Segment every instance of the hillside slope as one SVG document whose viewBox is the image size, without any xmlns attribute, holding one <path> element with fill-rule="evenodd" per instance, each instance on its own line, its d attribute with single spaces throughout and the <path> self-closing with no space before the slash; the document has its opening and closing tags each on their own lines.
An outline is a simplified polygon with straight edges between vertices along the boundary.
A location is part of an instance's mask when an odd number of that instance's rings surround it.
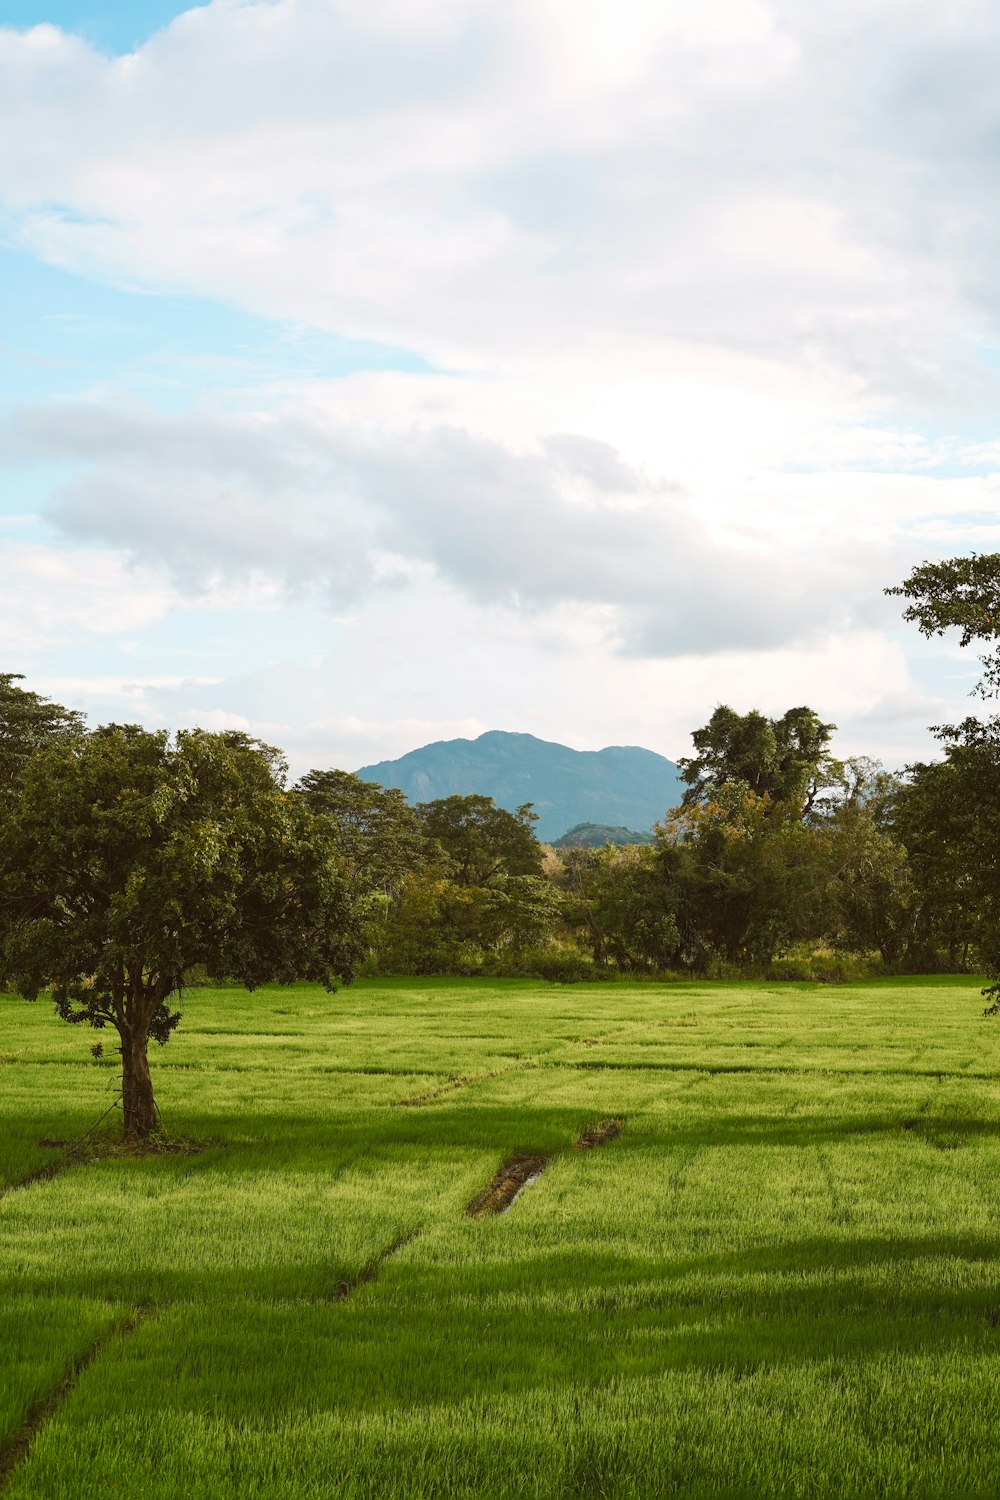
<svg viewBox="0 0 1000 1500">
<path fill-rule="evenodd" d="M 654 752 L 635 746 L 613 746 L 597 751 L 580 751 L 527 734 L 490 730 L 474 740 L 459 739 L 433 743 L 412 751 L 395 760 L 365 766 L 356 771 L 361 778 L 401 789 L 413 803 L 454 795 L 476 793 L 492 796 L 497 804 L 510 810 L 531 801 L 540 817 L 535 829 L 541 841 L 551 841 L 580 823 L 598 823 L 646 831 L 680 800 L 683 788 L 675 763 Z"/>
</svg>

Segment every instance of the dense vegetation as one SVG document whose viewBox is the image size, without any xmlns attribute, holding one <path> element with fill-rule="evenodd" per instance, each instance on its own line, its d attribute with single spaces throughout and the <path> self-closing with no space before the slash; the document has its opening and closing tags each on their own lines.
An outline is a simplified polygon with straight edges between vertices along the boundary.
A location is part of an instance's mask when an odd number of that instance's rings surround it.
<svg viewBox="0 0 1000 1500">
<path fill-rule="evenodd" d="M 891 981 L 827 988 L 773 984 L 583 985 L 365 980 L 331 1000 L 320 987 L 200 991 L 162 1059 L 160 1105 L 177 1142 L 201 1141 L 201 1152 L 105 1158 L 86 1141 L 69 1169 L 0 1196 L 0 1368 L 0 1469 L 14 1452 L 8 1500 L 207 1500 L 438 1497 L 984 1496 L 996 1494 L 999 1405 L 1000 1229 L 995 1188 L 1000 1034 L 980 1017 L 974 980 Z M 0 1184 L 14 1184 L 66 1161 L 40 1139 L 80 1137 L 112 1097 L 114 1068 L 90 1062 L 48 1009 L 0 999 Z M 507 1214 L 475 1221 L 464 1210 L 513 1152 L 552 1158 Z M 583 1132 L 608 1117 L 624 1122 L 620 1140 L 588 1153 L 573 1148 Z"/>
<path fill-rule="evenodd" d="M 280 753 L 243 735 L 85 725 L 0 675 L 0 966 L 15 995 L 0 995 L 0 1348 L 0 1489 L 14 1500 L 79 1500 L 119 1493 L 147 1500 L 447 1496 L 985 1495 L 996 1493 L 998 1251 L 994 1150 L 999 1037 L 977 1013 L 978 978 L 882 978 L 830 988 L 747 978 L 757 971 L 831 977 L 857 967 L 1000 970 L 1000 721 L 941 728 L 942 758 L 894 776 L 870 761 L 837 759 L 831 725 L 802 705 L 774 718 L 719 706 L 682 763 L 683 794 L 647 844 L 551 849 L 538 843 L 531 804 L 507 812 L 486 795 L 450 795 L 411 805 L 401 793 L 338 770 L 315 770 L 291 786 Z M 951 571 L 918 570 L 903 588 L 920 628 L 995 639 L 998 558 Z M 529 979 L 384 978 L 459 971 L 613 981 L 565 989 Z M 84 1050 L 59 1019 L 117 1034 L 120 1060 Z M 534 1174 L 508 1214 L 474 1217 Z M 147 1044 L 167 1042 L 154 1099 Z M 360 986 L 331 1005 L 327 991 L 359 972 Z M 124 1140 L 101 1124 L 122 1103 Z"/>
<path fill-rule="evenodd" d="M 240 733 L 156 732 L 112 724 L 88 733 L 79 716 L 28 692 L 10 674 L 0 676 L 0 972 L 28 1000 L 49 993 L 63 1019 L 118 1032 L 126 1134 L 149 1135 L 158 1126 L 147 1044 L 166 1043 L 180 1016 L 179 997 L 196 977 L 231 978 L 251 989 L 270 980 L 312 979 L 331 987 L 357 973 L 537 975 L 565 979 L 632 974 L 769 974 L 824 978 L 869 971 L 1000 971 L 1000 719 L 940 728 L 944 757 L 895 776 L 869 760 L 836 758 L 832 726 L 806 705 L 774 718 L 721 705 L 693 736 L 693 754 L 679 764 L 684 793 L 646 844 L 542 848 L 530 802 L 508 811 L 483 794 L 455 794 L 411 805 L 402 793 L 339 770 L 315 770 L 290 787 L 281 753 Z M 1000 555 L 921 567 L 895 591 L 908 597 L 907 615 L 930 633 L 957 625 L 965 642 L 1000 637 Z M 992 657 L 986 656 L 984 691 L 998 681 Z"/>
</svg>

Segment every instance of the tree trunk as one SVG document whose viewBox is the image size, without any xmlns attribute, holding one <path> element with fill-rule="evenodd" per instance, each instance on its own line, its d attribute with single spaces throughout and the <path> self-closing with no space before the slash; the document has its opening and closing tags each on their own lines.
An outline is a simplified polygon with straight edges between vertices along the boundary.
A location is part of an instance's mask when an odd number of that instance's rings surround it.
<svg viewBox="0 0 1000 1500">
<path fill-rule="evenodd" d="M 133 1029 L 121 1034 L 122 1076 L 122 1092 L 124 1119 L 124 1136 L 126 1140 L 143 1140 L 157 1130 L 159 1124 L 147 1056 L 148 1030 Z"/>
</svg>

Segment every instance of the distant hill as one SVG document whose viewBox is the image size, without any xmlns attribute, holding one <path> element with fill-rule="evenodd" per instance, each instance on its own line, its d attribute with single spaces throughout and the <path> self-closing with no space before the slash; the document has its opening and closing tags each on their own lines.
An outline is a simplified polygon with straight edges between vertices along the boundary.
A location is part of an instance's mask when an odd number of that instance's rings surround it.
<svg viewBox="0 0 1000 1500">
<path fill-rule="evenodd" d="M 675 764 L 659 754 L 639 747 L 615 746 L 596 751 L 579 751 L 526 734 L 490 730 L 474 740 L 459 739 L 432 743 L 393 760 L 362 767 L 355 773 L 364 779 L 401 789 L 413 803 L 449 796 L 476 793 L 491 796 L 499 806 L 512 810 L 530 800 L 539 816 L 536 833 L 546 843 L 585 822 L 616 828 L 649 830 L 680 798 L 684 788 Z"/>
<path fill-rule="evenodd" d="M 553 847 L 563 849 L 579 847 L 594 848 L 602 848 L 608 844 L 620 847 L 643 844 L 652 844 L 655 838 L 651 832 L 638 832 L 624 827 L 590 823 L 582 823 L 572 828 L 560 837 L 552 840 Z"/>
</svg>

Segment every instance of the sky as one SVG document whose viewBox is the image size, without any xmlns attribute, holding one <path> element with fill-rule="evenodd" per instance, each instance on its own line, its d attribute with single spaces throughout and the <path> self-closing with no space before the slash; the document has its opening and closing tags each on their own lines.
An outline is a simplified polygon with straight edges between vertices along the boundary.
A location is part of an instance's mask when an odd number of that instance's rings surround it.
<svg viewBox="0 0 1000 1500">
<path fill-rule="evenodd" d="M 776 715 L 805 702 L 838 727 L 838 749 L 898 765 L 936 753 L 928 727 L 975 710 L 976 659 L 950 639 L 924 641 L 883 591 L 925 559 L 1000 549 L 1000 195 L 1000 11 L 991 0 L 713 0 L 218 0 L 191 10 L 169 0 L 6 0 L 0 11 L 0 667 L 97 722 L 244 729 L 287 750 L 293 768 L 363 765 L 438 739 L 517 729 L 584 749 L 638 743 L 676 759 L 719 702 Z"/>
</svg>

